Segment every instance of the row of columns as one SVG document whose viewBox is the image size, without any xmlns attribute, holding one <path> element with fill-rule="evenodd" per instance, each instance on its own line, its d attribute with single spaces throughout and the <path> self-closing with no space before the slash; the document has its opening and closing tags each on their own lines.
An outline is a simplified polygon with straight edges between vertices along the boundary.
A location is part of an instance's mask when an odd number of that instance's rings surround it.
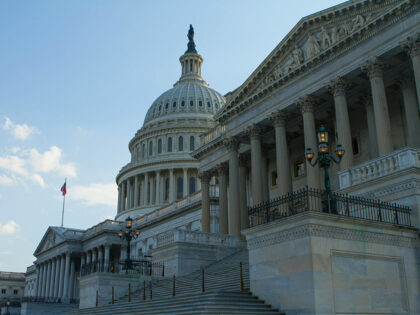
<svg viewBox="0 0 420 315">
<path fill-rule="evenodd" d="M 240 230 L 246 227 L 246 216 L 246 197 L 243 185 L 246 172 L 240 171 L 238 151 L 239 143 L 235 137 L 225 140 L 225 144 L 228 148 L 228 172 L 225 164 L 218 166 L 219 184 L 219 219 L 220 233 L 240 236 Z M 377 151 L 380 157 L 393 151 L 391 126 L 383 76 L 384 62 L 375 57 L 361 65 L 361 70 L 366 73 L 370 81 L 372 108 L 366 107 L 371 147 L 377 145 Z M 338 77 L 329 83 L 328 88 L 334 99 L 335 115 L 335 123 L 338 143 L 342 144 L 346 150 L 340 165 L 342 170 L 353 166 L 352 142 L 346 94 L 346 89 L 349 84 L 344 78 Z M 277 174 L 280 196 L 292 192 L 292 177 L 290 173 L 289 154 L 286 137 L 286 121 L 289 114 L 279 111 L 274 113 L 269 117 L 275 130 L 276 160 Z M 268 198 L 266 181 L 263 175 L 267 173 L 266 166 L 262 152 L 262 144 L 261 140 L 262 130 L 257 124 L 247 129 L 250 141 L 251 153 L 251 165 L 252 199 L 254 205 L 264 202 Z M 420 85 L 412 80 L 409 71 L 399 82 L 402 91 L 407 129 L 407 145 L 416 147 L 420 147 L 420 127 L 418 97 L 420 93 Z M 310 94 L 297 100 L 297 104 L 303 119 L 304 142 L 305 148 L 317 149 L 318 145 L 314 112 L 314 108 L 318 103 L 318 99 Z M 201 174 L 202 182 L 202 230 L 206 232 L 210 231 L 210 218 L 208 185 L 209 175 Z M 320 171 L 318 167 L 311 167 L 307 160 L 306 171 L 307 186 L 313 188 L 320 188 Z M 420 82 L 420 58 L 417 48 L 414 53 L 410 53 L 413 63 L 413 71 L 417 82 Z M 227 184 L 229 180 L 229 198 L 227 196 Z M 229 199 L 229 209 L 227 203 Z"/>
<path fill-rule="evenodd" d="M 36 265 L 37 273 L 37 282 L 35 296 L 45 298 L 61 298 L 59 299 L 73 298 L 71 295 L 73 291 L 72 289 L 75 281 L 75 261 L 71 257 L 71 253 L 64 253 L 64 254 L 54 257 L 46 261 Z"/>
<path fill-rule="evenodd" d="M 147 173 L 137 175 L 127 179 L 118 185 L 118 212 L 124 211 L 130 209 L 145 206 L 159 204 L 166 202 L 173 203 L 176 199 L 176 191 L 177 191 L 175 174 L 175 169 L 169 169 L 169 187 L 165 187 L 165 181 L 166 177 L 160 175 L 162 171 L 156 171 L 152 173 L 147 172 Z M 188 171 L 192 169 L 183 168 L 183 197 L 188 197 L 188 184 L 189 182 Z M 200 190 L 200 184 L 198 180 L 196 190 Z M 151 174 L 155 173 L 154 176 Z"/>
<path fill-rule="evenodd" d="M 110 261 L 110 249 L 111 245 L 107 244 L 106 245 L 93 248 L 87 251 L 81 255 L 81 270 L 90 269 L 86 271 L 92 272 L 97 271 L 104 271 L 108 270 Z"/>
</svg>

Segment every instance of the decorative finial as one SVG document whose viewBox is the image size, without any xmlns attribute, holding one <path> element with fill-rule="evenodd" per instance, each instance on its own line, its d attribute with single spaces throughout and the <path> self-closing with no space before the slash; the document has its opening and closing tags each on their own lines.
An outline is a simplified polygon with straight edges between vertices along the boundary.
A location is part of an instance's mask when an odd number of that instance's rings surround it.
<svg viewBox="0 0 420 315">
<path fill-rule="evenodd" d="M 187 53 L 197 53 L 196 48 L 195 50 L 194 35 L 194 29 L 192 25 L 190 23 L 190 27 L 187 36 L 189 40 L 188 44 L 188 48 L 186 52 Z"/>
</svg>

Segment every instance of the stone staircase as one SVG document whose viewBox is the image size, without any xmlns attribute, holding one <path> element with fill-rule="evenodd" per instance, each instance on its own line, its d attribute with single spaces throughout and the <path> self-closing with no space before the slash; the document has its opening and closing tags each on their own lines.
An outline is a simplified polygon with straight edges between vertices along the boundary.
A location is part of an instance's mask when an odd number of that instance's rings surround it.
<svg viewBox="0 0 420 315">
<path fill-rule="evenodd" d="M 143 288 L 132 292 L 129 299 L 128 295 L 123 296 L 111 304 L 100 307 L 83 309 L 75 312 L 67 313 L 72 315 L 109 314 L 255 314 L 284 314 L 264 303 L 249 292 L 249 275 L 248 252 L 245 249 L 204 268 L 204 292 L 202 292 L 203 284 L 203 272 L 199 270 L 186 275 L 175 278 L 175 296 L 173 296 L 173 277 L 153 281 L 146 286 L 146 300 L 143 300 L 144 296 Z M 242 266 L 242 275 L 243 283 L 241 292 L 240 262 Z"/>
</svg>

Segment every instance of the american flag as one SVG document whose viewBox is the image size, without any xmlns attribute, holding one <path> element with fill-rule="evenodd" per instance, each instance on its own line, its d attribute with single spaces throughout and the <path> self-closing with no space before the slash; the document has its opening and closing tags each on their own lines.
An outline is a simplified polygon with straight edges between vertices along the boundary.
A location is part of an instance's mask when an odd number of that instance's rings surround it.
<svg viewBox="0 0 420 315">
<path fill-rule="evenodd" d="M 65 181 L 60 190 L 61 191 L 63 196 L 67 195 L 66 194 L 66 181 Z"/>
</svg>

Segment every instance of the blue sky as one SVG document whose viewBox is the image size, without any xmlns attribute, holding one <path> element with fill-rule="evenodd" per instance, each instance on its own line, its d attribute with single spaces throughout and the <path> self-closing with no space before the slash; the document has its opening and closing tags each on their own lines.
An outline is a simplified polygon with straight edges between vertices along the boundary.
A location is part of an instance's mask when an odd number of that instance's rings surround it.
<svg viewBox="0 0 420 315">
<path fill-rule="evenodd" d="M 109 1 L 105 0 L 39 1 L 0 1 L 0 235 L 0 271 L 23 271 L 34 261 L 33 252 L 49 225 L 60 225 L 62 198 L 59 189 L 68 176 L 68 192 L 66 199 L 65 226 L 84 229 L 116 214 L 116 192 L 115 177 L 121 167 L 129 161 L 128 142 L 142 125 L 147 109 L 161 93 L 172 87 L 179 77 L 181 69 L 178 59 L 186 50 L 188 25 L 193 24 L 198 52 L 204 57 L 203 76 L 211 87 L 224 94 L 239 86 L 302 17 L 342 2 L 328 0 L 262 1 L 169 1 Z"/>
</svg>

